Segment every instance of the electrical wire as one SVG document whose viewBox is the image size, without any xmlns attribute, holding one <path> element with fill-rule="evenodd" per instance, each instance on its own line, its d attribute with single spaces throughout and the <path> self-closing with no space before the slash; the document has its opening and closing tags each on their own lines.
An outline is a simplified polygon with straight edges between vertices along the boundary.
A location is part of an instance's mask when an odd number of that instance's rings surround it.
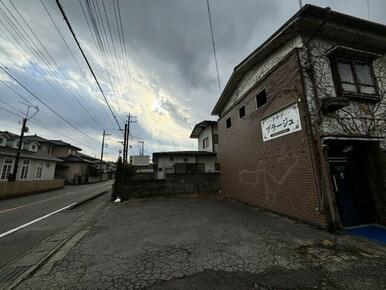
<svg viewBox="0 0 386 290">
<path fill-rule="evenodd" d="M 7 69 L 0 65 L 0 69 L 2 70 L 9 76 L 14 80 L 22 87 L 32 96 L 36 99 L 46 107 L 52 112 L 65 122 L 83 135 L 95 141 L 95 139 L 77 127 L 69 121 L 66 119 L 55 110 L 43 100 L 39 97 L 22 83 L 7 70 Z"/>
<path fill-rule="evenodd" d="M 78 47 L 81 52 L 83 57 L 87 64 L 93 76 L 102 95 L 117 125 L 119 130 L 121 130 L 121 127 L 116 116 L 111 107 L 107 99 L 99 82 L 87 58 L 76 36 L 68 19 L 59 1 L 60 0 L 56 0 L 56 2 L 58 6 L 71 33 Z"/>
<path fill-rule="evenodd" d="M 219 70 L 218 66 L 216 50 L 215 41 L 212 24 L 211 10 L 210 9 L 209 0 L 206 0 L 208 13 L 210 30 L 211 34 L 212 43 L 213 49 L 214 58 L 215 62 L 217 77 L 218 85 L 220 93 L 221 93 L 221 86 L 220 81 Z"/>
</svg>

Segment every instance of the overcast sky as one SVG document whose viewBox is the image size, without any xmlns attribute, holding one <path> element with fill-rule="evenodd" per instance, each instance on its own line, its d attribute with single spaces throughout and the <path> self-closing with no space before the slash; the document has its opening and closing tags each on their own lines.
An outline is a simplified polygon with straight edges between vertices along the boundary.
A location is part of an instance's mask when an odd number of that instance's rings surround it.
<svg viewBox="0 0 386 290">
<path fill-rule="evenodd" d="M 131 124 L 131 154 L 138 154 L 138 140 L 145 140 L 145 152 L 197 149 L 197 140 L 188 139 L 194 124 L 206 119 L 213 119 L 210 113 L 220 94 L 217 82 L 210 32 L 206 0 L 118 0 L 124 36 L 118 32 L 120 28 L 116 0 L 98 0 L 98 11 L 94 0 L 90 0 L 91 6 L 104 20 L 105 34 L 101 34 L 104 52 L 100 48 L 85 19 L 82 8 L 88 13 L 85 0 L 61 0 L 62 5 L 116 115 L 119 123 L 123 128 L 123 120 L 129 112 L 137 117 L 137 122 Z M 4 85 L 9 86 L 26 99 L 41 109 L 28 125 L 31 134 L 37 134 L 49 139 L 60 139 L 81 147 L 85 153 L 95 156 L 99 155 L 102 131 L 105 130 L 112 135 L 107 139 L 107 159 L 116 159 L 120 144 L 121 134 L 60 13 L 54 0 L 43 0 L 48 13 L 40 0 L 0 0 L 0 63 L 13 75 L 52 109 L 56 114 L 27 92 L 0 69 L 0 91 L 0 130 L 6 130 L 16 133 L 20 131 L 19 117 L 2 109 L 6 109 L 20 115 L 26 108 L 25 101 Z M 224 87 L 234 67 L 299 9 L 298 0 L 210 0 L 214 33 L 222 88 Z M 310 3 L 363 18 L 368 18 L 367 1 L 326 0 L 322 1 L 303 1 L 303 4 Z M 372 21 L 386 24 L 386 3 L 382 0 L 369 0 L 370 5 L 369 14 Z M 110 23 L 105 20 L 104 8 Z M 63 38 L 57 31 L 55 23 Z"/>
</svg>

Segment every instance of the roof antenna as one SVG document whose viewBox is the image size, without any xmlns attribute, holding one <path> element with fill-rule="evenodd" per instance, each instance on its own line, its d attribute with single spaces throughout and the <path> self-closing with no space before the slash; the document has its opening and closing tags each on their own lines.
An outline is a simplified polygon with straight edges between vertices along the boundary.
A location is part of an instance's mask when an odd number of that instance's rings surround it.
<svg viewBox="0 0 386 290">
<path fill-rule="evenodd" d="M 298 0 L 300 9 L 303 7 L 302 0 Z"/>
</svg>

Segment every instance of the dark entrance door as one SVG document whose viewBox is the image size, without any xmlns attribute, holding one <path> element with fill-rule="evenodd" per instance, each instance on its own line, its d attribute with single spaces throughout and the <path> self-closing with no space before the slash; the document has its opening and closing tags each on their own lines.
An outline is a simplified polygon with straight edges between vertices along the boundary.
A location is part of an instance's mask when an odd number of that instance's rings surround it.
<svg viewBox="0 0 386 290">
<path fill-rule="evenodd" d="M 343 226 L 347 226 L 356 225 L 360 223 L 360 219 L 358 215 L 357 208 L 355 204 L 350 183 L 350 176 L 349 169 L 347 161 L 330 161 L 330 168 L 334 185 L 334 189 L 336 194 L 336 198 L 337 204 L 339 210 L 341 221 Z"/>
</svg>

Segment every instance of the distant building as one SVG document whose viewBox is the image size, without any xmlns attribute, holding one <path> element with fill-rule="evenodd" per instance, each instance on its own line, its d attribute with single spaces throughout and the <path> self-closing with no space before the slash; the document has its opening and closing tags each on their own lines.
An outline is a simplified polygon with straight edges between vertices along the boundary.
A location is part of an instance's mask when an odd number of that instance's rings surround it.
<svg viewBox="0 0 386 290">
<path fill-rule="evenodd" d="M 212 173 L 219 172 L 220 168 L 217 157 L 218 147 L 218 142 L 217 123 L 214 121 L 204 121 L 196 124 L 189 138 L 196 138 L 198 141 L 198 151 L 182 151 L 160 152 L 153 152 L 153 161 L 156 172 L 156 179 L 165 179 L 168 174 L 183 174 L 206 173 Z"/>
<path fill-rule="evenodd" d="M 100 181 L 101 177 L 100 164 L 100 159 L 86 155 L 80 152 L 82 149 L 64 141 L 60 140 L 49 140 L 36 135 L 31 135 L 29 136 L 25 136 L 25 140 L 39 142 L 41 151 L 51 154 L 60 159 L 62 162 L 57 164 L 55 173 L 55 177 L 64 179 L 66 184 L 82 184 Z M 102 180 L 107 180 L 111 175 L 111 168 L 104 162 L 102 165 Z"/>
<path fill-rule="evenodd" d="M 23 141 L 19 164 L 18 173 L 15 180 L 20 181 L 45 180 L 53 180 L 55 177 L 55 170 L 58 163 L 63 161 L 52 154 L 42 150 L 42 145 L 38 140 L 26 138 Z M 0 131 L 0 181 L 7 181 L 10 174 L 13 172 L 14 168 L 17 150 L 20 138 L 18 135 L 5 131 Z"/>
<path fill-rule="evenodd" d="M 190 136 L 190 138 L 197 139 L 198 143 L 198 151 L 204 151 L 218 153 L 219 148 L 218 147 L 218 130 L 217 121 L 210 121 L 206 120 L 204 121 L 199 123 L 195 125 Z"/>
</svg>

